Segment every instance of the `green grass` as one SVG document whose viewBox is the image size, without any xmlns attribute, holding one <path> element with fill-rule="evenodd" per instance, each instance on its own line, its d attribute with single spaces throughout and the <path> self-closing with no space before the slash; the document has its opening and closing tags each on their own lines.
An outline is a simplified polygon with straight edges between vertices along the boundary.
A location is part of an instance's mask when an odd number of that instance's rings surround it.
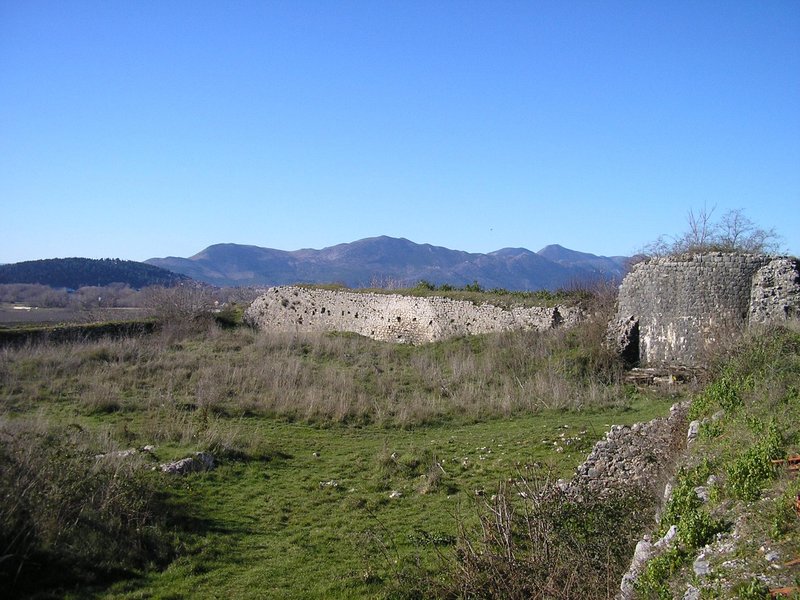
<svg viewBox="0 0 800 600">
<path fill-rule="evenodd" d="M 632 423 L 665 414 L 668 407 L 665 403 L 645 402 L 623 411 L 589 415 L 555 412 L 471 425 L 423 427 L 408 431 L 373 426 L 324 428 L 252 418 L 242 427 L 280 453 L 269 460 L 228 461 L 213 472 L 184 477 L 172 492 L 176 500 L 192 518 L 204 521 L 203 532 L 187 537 L 188 552 L 161 573 L 153 572 L 140 579 L 118 585 L 101 597 L 178 597 L 191 594 L 198 597 L 365 598 L 379 596 L 394 570 L 418 555 L 429 568 L 436 567 L 436 547 L 425 540 L 454 538 L 457 532 L 454 514 L 473 515 L 476 493 L 492 494 L 500 481 L 524 472 L 526 465 L 547 462 L 557 475 L 567 476 L 610 423 Z M 553 444 L 563 433 L 580 438 L 572 450 L 556 453 Z M 428 491 L 428 470 L 437 461 L 444 471 L 434 490 Z M 386 469 L 386 458 L 394 453 L 400 468 Z M 398 490 L 403 496 L 392 500 L 388 495 Z"/>
<path fill-rule="evenodd" d="M 634 423 L 665 415 L 675 398 L 630 391 L 619 383 L 613 367 L 604 363 L 590 333 L 502 334 L 458 339 L 422 347 L 396 346 L 350 335 L 274 336 L 239 328 L 225 329 L 211 323 L 198 332 L 167 329 L 150 337 L 51 344 L 0 350 L 0 435 L 30 421 L 55 431 L 84 431 L 85 455 L 156 444 L 155 456 L 139 455 L 150 466 L 206 449 L 219 458 L 217 470 L 177 478 L 153 473 L 161 488 L 165 538 L 170 539 L 176 556 L 165 568 L 128 566 L 111 585 L 90 575 L 64 580 L 55 596 L 111 598 L 373 598 L 386 596 L 418 568 L 435 576 L 444 571 L 439 553 L 450 554 L 459 522 L 478 524 L 477 501 L 491 496 L 503 481 L 526 475 L 530 466 L 548 464 L 555 476 L 568 476 L 612 424 Z"/>
</svg>

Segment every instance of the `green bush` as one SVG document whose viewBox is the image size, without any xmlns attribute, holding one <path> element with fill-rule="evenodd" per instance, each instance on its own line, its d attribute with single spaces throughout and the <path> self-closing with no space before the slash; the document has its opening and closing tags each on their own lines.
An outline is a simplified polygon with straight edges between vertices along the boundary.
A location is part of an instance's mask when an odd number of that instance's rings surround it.
<svg viewBox="0 0 800 600">
<path fill-rule="evenodd" d="M 664 535 L 671 525 L 679 526 L 683 518 L 699 510 L 703 503 L 697 496 L 694 489 L 706 480 L 710 471 L 708 465 L 704 463 L 698 467 L 689 471 L 683 470 L 678 474 L 677 481 L 669 500 L 662 513 L 659 535 Z"/>
<path fill-rule="evenodd" d="M 771 461 L 780 457 L 783 451 L 783 440 L 775 424 L 771 423 L 766 432 L 757 443 L 749 448 L 736 459 L 728 468 L 727 489 L 734 498 L 746 501 L 754 501 L 760 497 L 762 488 L 766 482 L 774 476 L 775 469 Z"/>
<path fill-rule="evenodd" d="M 719 407 L 727 412 L 732 412 L 742 405 L 742 400 L 740 389 L 740 384 L 735 382 L 729 377 L 723 377 L 712 382 L 704 389 L 702 393 L 695 397 L 690 408 L 689 418 L 693 420 L 709 415 Z"/>
<path fill-rule="evenodd" d="M 636 582 L 635 589 L 642 598 L 656 598 L 660 600 L 672 600 L 673 596 L 667 584 L 668 580 L 688 562 L 690 555 L 685 549 L 675 547 L 650 560 Z"/>
<path fill-rule="evenodd" d="M 693 555 L 697 549 L 711 541 L 716 534 L 726 530 L 729 526 L 724 521 L 712 518 L 695 492 L 695 488 L 705 483 L 711 471 L 711 464 L 705 461 L 693 469 L 679 471 L 676 484 L 661 517 L 659 535 L 663 535 L 674 524 L 677 528 L 677 545 L 666 552 L 648 561 L 646 568 L 635 585 L 642 597 L 664 599 L 672 598 L 668 585 L 669 580 Z"/>
<path fill-rule="evenodd" d="M 227 328 L 234 328 L 242 324 L 244 315 L 244 308 L 236 304 L 228 304 L 217 312 L 213 313 L 214 320 L 220 327 Z"/>
<path fill-rule="evenodd" d="M 717 421 L 708 421 L 701 423 L 699 431 L 699 437 L 706 439 L 712 439 L 721 436 L 724 430 L 722 424 Z"/>
<path fill-rule="evenodd" d="M 713 539 L 716 534 L 727 530 L 727 525 L 722 520 L 714 519 L 704 510 L 698 509 L 683 515 L 678 526 L 678 539 L 690 548 L 700 548 L 704 546 Z"/>
</svg>

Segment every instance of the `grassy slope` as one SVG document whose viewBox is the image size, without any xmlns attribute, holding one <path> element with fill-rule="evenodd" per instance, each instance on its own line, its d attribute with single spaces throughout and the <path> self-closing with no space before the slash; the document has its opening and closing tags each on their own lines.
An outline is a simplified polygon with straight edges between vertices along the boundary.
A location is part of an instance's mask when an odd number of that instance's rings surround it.
<svg viewBox="0 0 800 600">
<path fill-rule="evenodd" d="M 689 584 L 702 590 L 703 598 L 769 598 L 768 589 L 795 587 L 793 598 L 800 597 L 800 565 L 784 566 L 787 562 L 800 557 L 800 516 L 793 507 L 800 494 L 800 482 L 785 469 L 770 461 L 800 453 L 800 334 L 797 330 L 774 329 L 748 335 L 729 357 L 716 366 L 714 380 L 693 398 L 690 417 L 702 422 L 697 440 L 690 445 L 683 466 L 676 479 L 675 491 L 662 519 L 660 534 L 674 524 L 678 527 L 678 544 L 671 552 L 651 561 L 640 586 L 643 597 L 664 598 L 681 597 Z M 699 577 L 693 572 L 693 561 L 703 553 L 712 569 L 709 576 Z M 697 486 L 706 486 L 711 494 L 708 503 L 700 502 L 694 491 Z M 708 485 L 712 475 L 717 481 Z M 771 552 L 774 560 L 766 559 Z"/>
</svg>

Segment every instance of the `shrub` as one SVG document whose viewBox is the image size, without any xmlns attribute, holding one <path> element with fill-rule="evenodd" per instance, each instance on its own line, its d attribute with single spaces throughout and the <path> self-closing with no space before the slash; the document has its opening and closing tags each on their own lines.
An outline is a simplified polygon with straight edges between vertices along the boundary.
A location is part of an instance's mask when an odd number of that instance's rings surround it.
<svg viewBox="0 0 800 600">
<path fill-rule="evenodd" d="M 226 305 L 217 312 L 213 313 L 214 320 L 220 327 L 227 328 L 234 328 L 243 324 L 244 308 L 234 303 Z"/>
<path fill-rule="evenodd" d="M 685 550 L 677 547 L 673 547 L 662 554 L 649 560 L 644 570 L 636 582 L 636 591 L 644 598 L 656 598 L 660 600 L 672 600 L 673 596 L 667 582 L 674 574 L 680 570 L 690 557 L 689 553 Z"/>
<path fill-rule="evenodd" d="M 698 467 L 689 471 L 681 470 L 678 475 L 676 484 L 661 516 L 661 526 L 659 534 L 663 536 L 672 524 L 680 527 L 681 521 L 686 517 L 700 510 L 702 502 L 697 496 L 694 489 L 703 482 L 708 475 L 709 471 L 708 465 L 704 463 Z"/>
<path fill-rule="evenodd" d="M 679 540 L 685 544 L 690 548 L 700 548 L 704 546 L 713 539 L 716 534 L 727 530 L 727 525 L 724 521 L 712 518 L 705 510 L 695 510 L 689 512 L 682 517 L 678 526 L 678 532 Z"/>
<path fill-rule="evenodd" d="M 593 497 L 582 502 L 572 501 L 544 475 L 501 485 L 496 495 L 479 507 L 479 528 L 472 530 L 460 524 L 455 554 L 446 566 L 449 580 L 440 594 L 444 597 L 485 598 L 549 598 L 556 599 L 613 597 L 639 535 L 652 517 L 653 502 L 639 493 L 621 490 L 604 498 Z"/>
<path fill-rule="evenodd" d="M 723 376 L 708 384 L 703 391 L 694 398 L 689 413 L 689 418 L 694 420 L 709 415 L 719 407 L 727 412 L 732 412 L 742 405 L 742 401 L 741 392 L 742 384 L 736 383 L 732 376 Z"/>
<path fill-rule="evenodd" d="M 97 458 L 91 448 L 92 436 L 75 426 L 56 429 L 43 424 L 18 421 L 0 421 L 0 556 L 0 587 L 19 593 L 29 589 L 44 589 L 68 584 L 75 581 L 93 581 L 110 577 L 119 572 L 165 563 L 172 555 L 171 541 L 163 520 L 165 513 L 151 473 L 143 469 L 135 457 Z"/>
<path fill-rule="evenodd" d="M 742 402 L 741 396 L 739 392 L 739 387 L 728 378 L 722 378 L 710 384 L 706 389 L 705 393 L 708 397 L 710 401 L 726 411 L 730 412 L 741 406 Z"/>
<path fill-rule="evenodd" d="M 733 497 L 745 501 L 753 501 L 759 499 L 764 483 L 773 477 L 775 469 L 771 461 L 780 457 L 783 449 L 783 440 L 775 424 L 771 423 L 766 432 L 757 443 L 749 448 L 736 459 L 728 468 L 727 488 Z"/>
</svg>

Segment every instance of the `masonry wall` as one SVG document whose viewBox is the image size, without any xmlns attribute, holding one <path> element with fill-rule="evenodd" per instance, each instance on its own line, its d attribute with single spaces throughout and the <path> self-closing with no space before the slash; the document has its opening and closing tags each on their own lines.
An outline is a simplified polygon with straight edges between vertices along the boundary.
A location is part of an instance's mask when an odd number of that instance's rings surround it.
<svg viewBox="0 0 800 600">
<path fill-rule="evenodd" d="M 709 351 L 725 337 L 743 329 L 749 322 L 768 323 L 793 317 L 797 314 L 800 297 L 800 278 L 797 260 L 783 257 L 778 258 L 762 255 L 719 253 L 706 253 L 653 259 L 636 265 L 621 284 L 615 325 L 617 341 L 621 347 L 627 346 L 630 354 L 637 355 L 641 364 L 671 364 L 694 365 L 701 364 Z"/>
<path fill-rule="evenodd" d="M 795 258 L 782 257 L 773 260 L 759 270 L 754 276 L 750 299 L 749 322 L 763 324 L 773 323 L 800 317 L 800 261 Z"/>
<path fill-rule="evenodd" d="M 577 501 L 606 496 L 620 490 L 637 491 L 651 495 L 655 499 L 660 499 L 678 454 L 686 443 L 686 422 L 688 403 L 672 405 L 668 417 L 658 418 L 648 422 L 627 426 L 613 425 L 604 438 L 597 442 L 585 461 L 577 468 L 572 480 L 559 482 L 560 488 Z"/>
<path fill-rule="evenodd" d="M 316 332 L 347 331 L 385 341 L 420 344 L 463 335 L 520 329 L 543 330 L 557 326 L 575 324 L 581 317 L 580 309 L 573 307 L 542 307 L 505 309 L 487 304 L 477 306 L 469 302 L 439 297 L 426 297 L 309 289 L 292 286 L 272 287 L 248 308 L 245 315 L 247 321 L 262 329 L 291 332 Z"/>
</svg>

